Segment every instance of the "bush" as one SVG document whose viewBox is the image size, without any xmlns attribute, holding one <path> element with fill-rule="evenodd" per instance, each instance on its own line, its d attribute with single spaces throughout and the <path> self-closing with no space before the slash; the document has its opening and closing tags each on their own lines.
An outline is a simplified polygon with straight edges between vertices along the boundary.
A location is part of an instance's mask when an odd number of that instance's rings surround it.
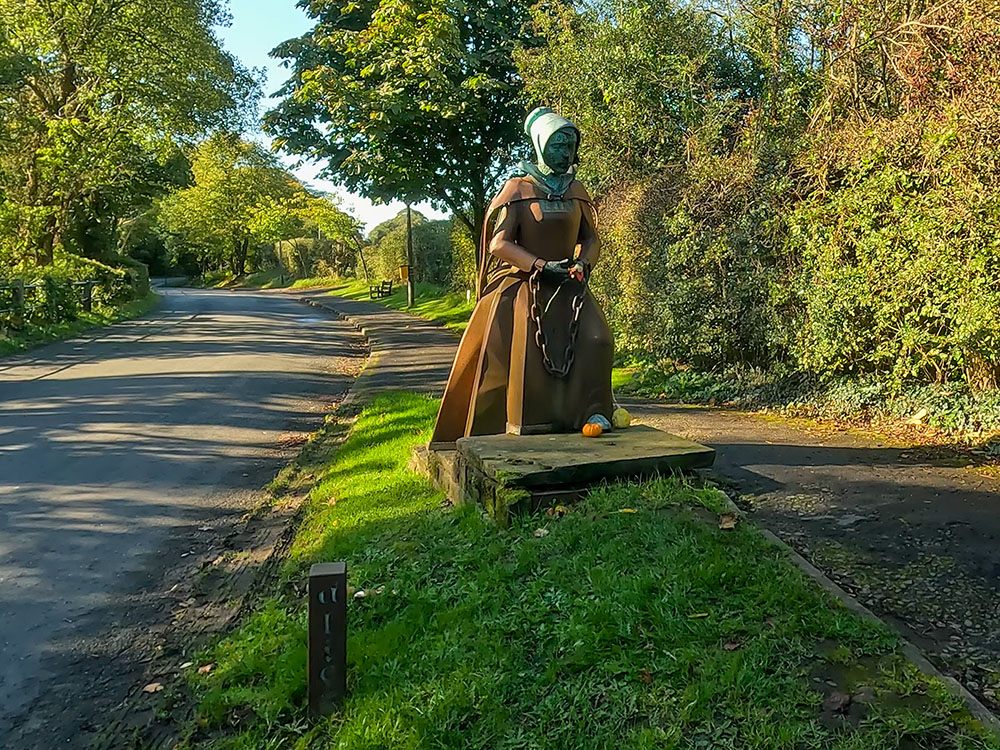
<svg viewBox="0 0 1000 750">
<path fill-rule="evenodd" d="M 803 261 L 796 288 L 803 309 L 802 327 L 794 351 L 802 368 L 830 375 L 875 375 L 891 384 L 960 382 L 977 389 L 995 389 L 1000 379 L 1000 242 L 1000 171 L 970 148 L 952 150 L 947 159 L 940 152 L 958 142 L 973 143 L 979 123 L 957 115 L 928 119 L 922 114 L 876 123 L 864 129 L 845 128 L 837 134 L 840 146 L 824 159 L 823 170 L 834 164 L 840 178 L 826 189 L 814 191 L 790 213 L 790 249 Z"/>
<path fill-rule="evenodd" d="M 452 273 L 451 226 L 449 221 L 430 221 L 417 211 L 413 211 L 411 219 L 413 234 L 413 249 L 416 280 L 440 286 L 449 285 Z M 373 228 L 368 237 L 370 247 L 366 252 L 372 276 L 383 279 L 399 279 L 399 266 L 406 265 L 407 238 L 406 233 L 406 213 L 404 209 L 395 217 Z"/>
<path fill-rule="evenodd" d="M 455 291 L 475 290 L 477 282 L 477 261 L 479 238 L 473 238 L 470 229 L 459 220 L 452 218 L 450 233 L 451 262 L 450 287 Z"/>
<path fill-rule="evenodd" d="M 58 322 L 77 320 L 80 304 L 80 297 L 79 288 L 74 286 L 72 280 L 64 277 L 47 275 L 43 278 L 41 282 L 43 308 L 45 321 L 54 323 Z"/>
<path fill-rule="evenodd" d="M 149 283 L 144 264 L 135 262 L 136 266 L 127 270 L 110 266 L 95 260 L 66 253 L 60 256 L 53 268 L 58 273 L 76 281 L 93 280 L 97 282 L 93 290 L 93 305 L 100 307 L 115 307 L 147 294 L 149 289 Z"/>
</svg>

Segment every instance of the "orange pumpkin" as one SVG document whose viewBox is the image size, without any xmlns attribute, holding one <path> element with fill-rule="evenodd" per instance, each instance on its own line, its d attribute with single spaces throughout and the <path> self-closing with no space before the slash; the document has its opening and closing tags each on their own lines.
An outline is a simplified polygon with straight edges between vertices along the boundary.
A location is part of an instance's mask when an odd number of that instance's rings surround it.
<svg viewBox="0 0 1000 750">
<path fill-rule="evenodd" d="M 594 423 L 588 423 L 583 426 L 582 431 L 583 436 L 588 437 L 596 437 L 602 434 L 603 430 L 600 424 Z"/>
</svg>

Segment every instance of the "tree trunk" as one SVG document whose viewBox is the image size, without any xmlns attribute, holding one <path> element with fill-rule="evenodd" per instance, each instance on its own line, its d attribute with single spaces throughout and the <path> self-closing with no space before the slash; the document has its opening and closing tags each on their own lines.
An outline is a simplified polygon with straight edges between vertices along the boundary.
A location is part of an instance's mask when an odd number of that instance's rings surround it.
<svg viewBox="0 0 1000 750">
<path fill-rule="evenodd" d="M 298 238 L 294 238 L 293 241 L 298 262 L 300 269 L 300 275 L 303 279 L 310 275 L 305 254 L 303 250 L 300 246 Z"/>
<path fill-rule="evenodd" d="M 241 243 L 239 253 L 237 257 L 238 268 L 237 275 L 241 277 L 245 275 L 246 271 L 246 264 L 248 252 L 249 238 L 245 238 Z"/>
<path fill-rule="evenodd" d="M 56 233 L 56 220 L 55 216 L 50 216 L 46 221 L 36 252 L 36 263 L 40 266 L 44 266 L 51 265 L 54 260 L 54 249 Z"/>
<path fill-rule="evenodd" d="M 234 237 L 233 246 L 233 251 L 230 264 L 230 269 L 234 276 L 239 277 L 245 275 L 246 261 L 248 249 L 249 238 L 239 239 Z"/>
<path fill-rule="evenodd" d="M 366 281 L 370 281 L 370 277 L 366 261 L 365 260 L 361 243 L 359 241 L 354 243 L 361 261 Z"/>
</svg>

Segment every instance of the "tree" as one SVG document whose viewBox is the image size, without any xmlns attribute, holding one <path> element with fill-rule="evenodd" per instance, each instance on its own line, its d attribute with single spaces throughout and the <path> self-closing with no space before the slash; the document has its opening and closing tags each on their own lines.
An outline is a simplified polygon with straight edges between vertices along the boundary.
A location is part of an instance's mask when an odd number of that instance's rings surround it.
<svg viewBox="0 0 1000 750">
<path fill-rule="evenodd" d="M 317 227 L 318 232 L 337 245 L 348 249 L 347 253 L 338 253 L 339 256 L 349 256 L 356 253 L 361 262 L 365 278 L 369 276 L 367 264 L 364 255 L 361 229 L 362 225 L 354 216 L 338 208 L 333 196 L 323 195 L 314 195 L 307 193 L 300 209 L 300 216 Z M 340 260 L 339 266 L 353 265 Z"/>
<path fill-rule="evenodd" d="M 440 208 L 448 207 L 477 237 L 483 224 L 486 200 L 496 187 L 512 149 L 521 141 L 524 110 L 520 102 L 521 83 L 511 56 L 515 44 L 524 41 L 528 0 L 498 3 L 490 0 L 316 0 L 298 3 L 318 22 L 309 33 L 278 46 L 272 54 L 289 62 L 293 75 L 279 92 L 285 99 L 265 116 L 265 128 L 287 152 L 325 163 L 324 175 L 349 189 L 376 201 L 428 199 Z"/>
<path fill-rule="evenodd" d="M 452 263 L 450 235 L 451 228 L 449 220 L 431 221 L 418 211 L 412 211 L 412 233 L 416 272 L 419 280 L 441 285 L 450 281 Z M 372 261 L 376 271 L 382 278 L 393 278 L 401 265 L 407 264 L 407 213 L 405 209 L 394 217 L 381 223 L 372 229 L 368 236 L 368 242 L 371 249 Z"/>
<path fill-rule="evenodd" d="M 150 162 L 167 166 L 177 142 L 193 138 L 221 125 L 245 122 L 257 87 L 247 71 L 220 47 L 212 28 L 228 20 L 217 0 L 0 0 L 0 197 L 16 217 L 17 233 L 6 241 L 17 262 L 26 263 L 33 252 L 40 264 L 52 262 L 54 249 L 87 223 L 117 222 L 120 216 L 107 214 L 128 205 L 131 200 L 110 196 L 142 185 Z"/>
<path fill-rule="evenodd" d="M 197 146 L 192 158 L 193 184 L 164 198 L 159 205 L 160 227 L 175 247 L 196 248 L 201 258 L 203 267 L 219 267 L 225 264 L 233 274 L 239 276 L 245 274 L 248 259 L 256 243 L 277 241 L 293 219 L 287 203 L 302 188 L 277 162 L 274 156 L 257 144 L 245 141 L 232 134 L 219 134 Z"/>
</svg>

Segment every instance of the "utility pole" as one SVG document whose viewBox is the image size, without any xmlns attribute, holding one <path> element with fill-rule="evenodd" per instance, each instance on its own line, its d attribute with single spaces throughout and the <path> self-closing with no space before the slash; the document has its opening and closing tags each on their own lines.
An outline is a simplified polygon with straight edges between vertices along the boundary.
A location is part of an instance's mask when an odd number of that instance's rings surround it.
<svg viewBox="0 0 1000 750">
<path fill-rule="evenodd" d="M 407 232 L 407 306 L 411 309 L 414 305 L 414 264 L 412 238 L 412 228 L 411 205 L 408 201 L 406 204 Z"/>
</svg>

